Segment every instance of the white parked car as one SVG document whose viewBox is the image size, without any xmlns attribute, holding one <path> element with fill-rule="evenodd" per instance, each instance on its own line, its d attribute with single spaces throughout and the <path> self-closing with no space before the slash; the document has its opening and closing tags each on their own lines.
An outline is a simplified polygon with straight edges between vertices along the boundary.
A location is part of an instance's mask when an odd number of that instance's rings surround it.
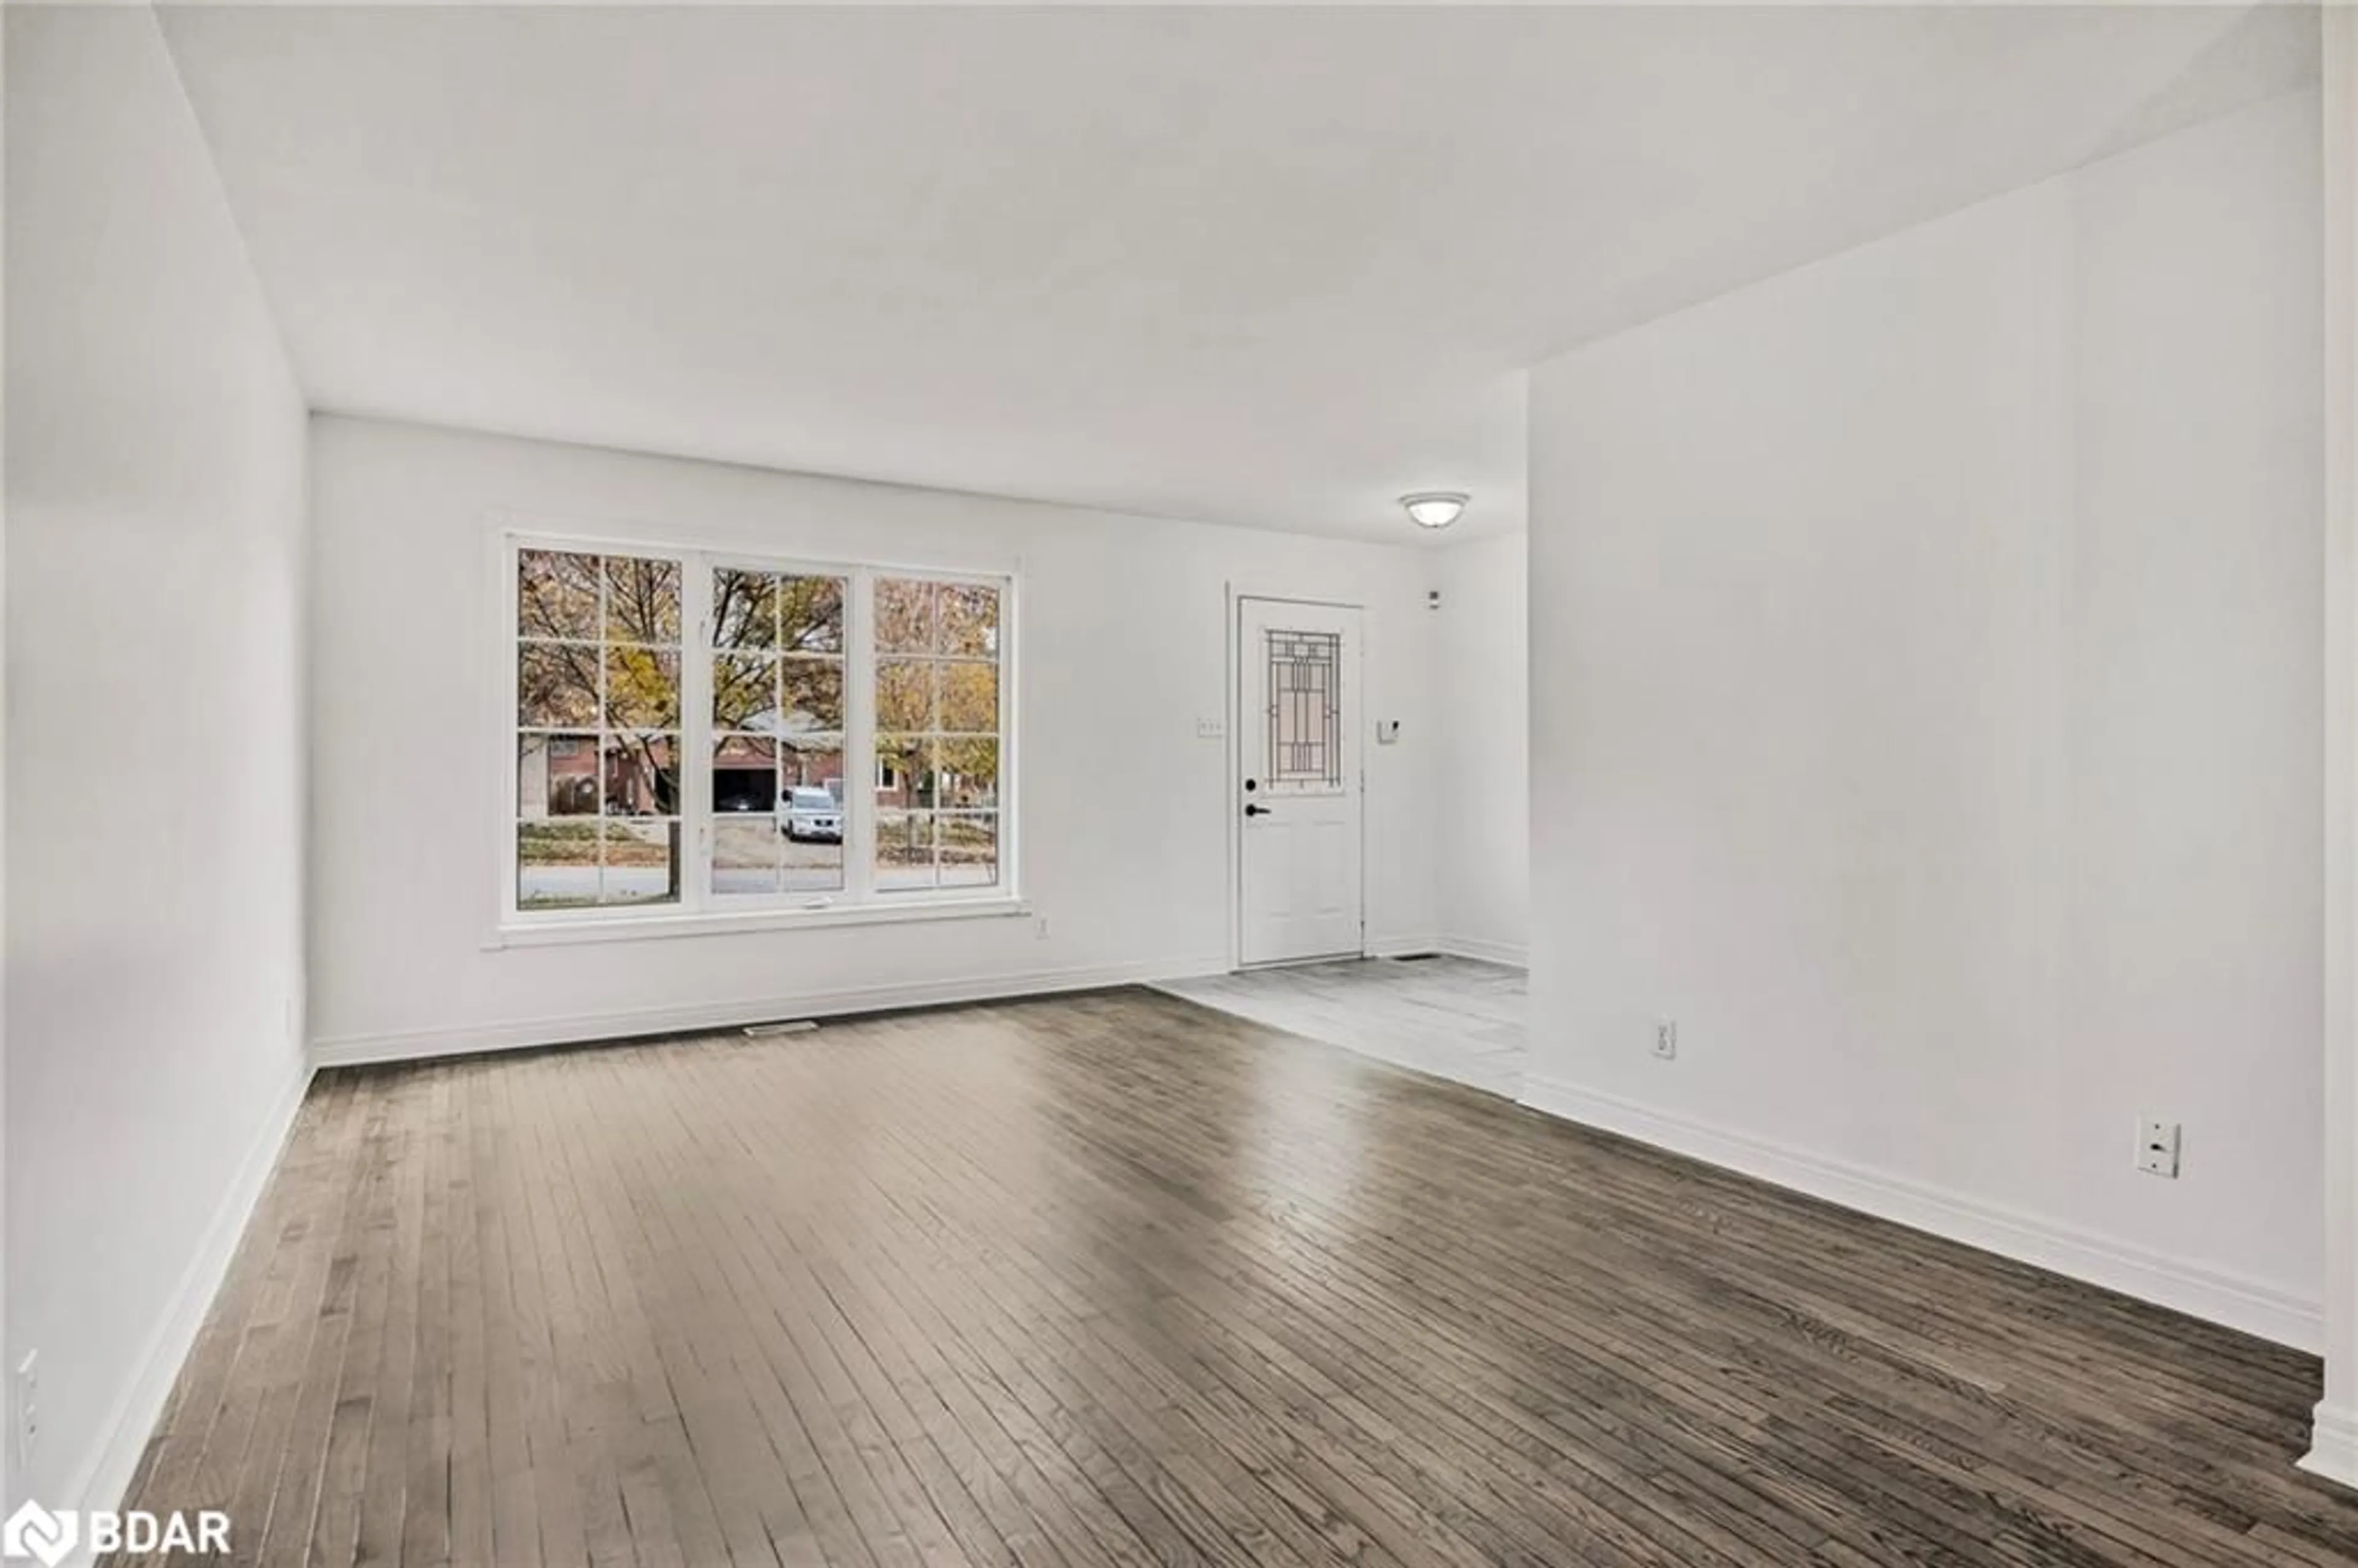
<svg viewBox="0 0 2358 1568">
<path fill-rule="evenodd" d="M 784 831 L 790 839 L 841 843 L 842 837 L 841 806 L 827 790 L 810 787 L 797 787 L 780 792 Z"/>
</svg>

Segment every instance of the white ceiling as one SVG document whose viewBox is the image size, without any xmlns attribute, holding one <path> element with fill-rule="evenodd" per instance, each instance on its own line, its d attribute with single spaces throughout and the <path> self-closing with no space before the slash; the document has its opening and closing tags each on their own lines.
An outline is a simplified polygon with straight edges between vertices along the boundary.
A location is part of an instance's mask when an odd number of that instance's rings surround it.
<svg viewBox="0 0 2358 1568">
<path fill-rule="evenodd" d="M 2316 16 L 2304 11 L 2096 9 L 399 9 L 170 7 L 165 27 L 302 377 L 317 406 L 660 451 L 1313 532 L 1405 537 L 1395 495 L 1436 486 L 1475 492 L 1464 534 L 1522 522 L 1522 367 L 1557 351 L 2316 77 Z"/>
</svg>

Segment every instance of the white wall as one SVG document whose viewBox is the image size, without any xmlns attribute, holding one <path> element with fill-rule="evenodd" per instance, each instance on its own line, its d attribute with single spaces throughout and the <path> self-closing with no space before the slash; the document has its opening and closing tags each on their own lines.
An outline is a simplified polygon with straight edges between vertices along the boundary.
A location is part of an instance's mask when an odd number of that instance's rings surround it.
<svg viewBox="0 0 2358 1568">
<path fill-rule="evenodd" d="M 406 1054 L 1217 969 L 1228 963 L 1229 781 L 1225 743 L 1197 738 L 1195 719 L 1228 709 L 1226 587 L 1357 600 L 1367 605 L 1368 714 L 1405 720 L 1401 744 L 1368 748 L 1368 921 L 1371 946 L 1429 946 L 1433 925 L 1432 851 L 1419 814 L 1431 752 L 1425 557 L 1422 553 L 325 416 L 313 421 L 313 1034 L 322 1060 Z M 504 656 L 503 602 L 486 545 L 502 524 L 497 514 L 525 514 L 566 532 L 832 558 L 1018 570 L 1022 888 L 1050 931 L 1011 919 L 720 935 L 491 950 L 499 850 L 493 785 L 503 746 L 487 694 Z"/>
<path fill-rule="evenodd" d="M 1435 617 L 1440 676 L 1448 697 L 1439 714 L 1442 746 L 1435 795 L 1446 809 L 1436 888 L 1441 945 L 1454 952 L 1520 964 L 1526 960 L 1530 914 L 1528 557 L 1525 535 L 1520 533 L 1451 546 L 1437 556 L 1436 585 L 1444 597 Z"/>
<path fill-rule="evenodd" d="M 2311 1446 L 2301 1465 L 2348 1486 L 2358 1487 L 2358 909 L 2353 903 L 2353 848 L 2358 845 L 2358 15 L 2332 6 L 2320 17 L 2322 50 L 2325 553 L 2324 1048 L 2323 1097 L 2325 1187 L 2324 1389 L 2315 1412 Z"/>
<path fill-rule="evenodd" d="M 0 1377 L 6 1376 L 8 1336 L 6 1329 L 7 1270 L 6 1199 L 7 1195 L 5 987 L 5 957 L 0 957 Z M 0 629 L 5 629 L 5 376 L 0 373 Z M 0 1508 L 5 1508 L 15 1496 L 16 1442 L 0 1432 Z M 0 109 L 0 233 L 5 233 L 6 143 L 5 109 Z M 0 830 L 0 954 L 5 954 L 5 830 Z M 5 821 L 5 704 L 0 704 L 0 825 Z M 0 104 L 5 104 L 6 71 L 6 27 L 0 24 Z M 5 243 L 0 243 L 0 302 L 6 297 Z M 0 308 L 0 367 L 6 363 L 5 308 Z M 0 674 L 5 674 L 5 638 L 0 636 Z"/>
<path fill-rule="evenodd" d="M 6 881 L 7 1364 L 39 1351 L 42 1433 L 13 1486 L 54 1505 L 110 1504 L 124 1484 L 300 1089 L 301 733 L 299 600 L 305 413 L 206 154 L 148 10 L 6 9 L 7 282 Z"/>
<path fill-rule="evenodd" d="M 2320 1287 L 2321 713 L 2319 102 L 2313 93 L 2267 103 L 1561 357 L 1534 373 L 1531 419 L 1534 849 L 1535 1101 L 2299 1343 L 2314 1342 Z M 2183 1179 L 2136 1173 L 2132 1132 L 2141 1114 L 2185 1122 Z M 1679 1022 L 1678 1060 L 1648 1054 L 1660 1017 Z"/>
</svg>

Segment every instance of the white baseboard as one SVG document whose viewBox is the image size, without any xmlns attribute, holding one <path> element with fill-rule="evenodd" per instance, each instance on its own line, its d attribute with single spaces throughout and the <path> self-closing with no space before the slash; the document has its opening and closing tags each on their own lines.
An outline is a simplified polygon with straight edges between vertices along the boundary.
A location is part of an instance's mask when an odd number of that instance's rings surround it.
<svg viewBox="0 0 2358 1568">
<path fill-rule="evenodd" d="M 1363 955 L 1368 957 L 1393 957 L 1407 955 L 1431 953 L 1440 950 L 1438 937 L 1428 932 L 1404 935 L 1390 935 L 1368 937 L 1363 943 Z"/>
<path fill-rule="evenodd" d="M 1528 968 L 1528 946 L 1523 944 L 1504 942 L 1473 936 L 1444 935 L 1436 940 L 1439 950 L 1451 955 L 1519 968 Z"/>
<path fill-rule="evenodd" d="M 2338 1408 L 2321 1401 L 2314 1411 L 2312 1447 L 2298 1464 L 2303 1471 L 2358 1489 L 2358 1411 Z"/>
<path fill-rule="evenodd" d="M 314 1039 L 309 1053 L 315 1067 L 355 1065 L 730 1027 L 763 1022 L 995 1000 L 1200 977 L 1228 971 L 1226 957 L 1073 968 L 807 992 L 788 996 L 330 1037 Z"/>
<path fill-rule="evenodd" d="M 74 1473 L 60 1498 L 41 1499 L 52 1507 L 108 1510 L 121 1508 L 146 1446 L 233 1260 L 246 1226 L 272 1174 L 312 1078 L 306 1065 L 270 1108 L 198 1241 L 196 1252 L 176 1285 L 161 1318 L 138 1354 L 132 1375 L 102 1425 L 100 1440 Z M 78 1568 L 91 1560 L 85 1546 L 60 1568 Z"/>
<path fill-rule="evenodd" d="M 2318 1352 L 2323 1340 L 2322 1304 L 2263 1282 L 2203 1268 L 1908 1179 L 1794 1149 L 1756 1136 L 1651 1108 L 1559 1080 L 1533 1076 L 1525 1082 L 1522 1103 L 1546 1112 L 1755 1177 L 1875 1217 L 1999 1254 L 2306 1351 Z M 2358 1442 L 2342 1452 L 2358 1456 Z"/>
</svg>

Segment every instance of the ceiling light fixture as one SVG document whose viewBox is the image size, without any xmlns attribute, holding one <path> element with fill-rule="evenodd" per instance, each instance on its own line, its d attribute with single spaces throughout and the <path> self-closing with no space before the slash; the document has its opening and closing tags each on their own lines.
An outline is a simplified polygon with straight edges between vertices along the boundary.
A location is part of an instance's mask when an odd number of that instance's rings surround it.
<svg viewBox="0 0 2358 1568">
<path fill-rule="evenodd" d="M 1466 493 L 1455 492 L 1423 492 L 1402 495 L 1399 500 L 1412 521 L 1421 527 L 1433 530 L 1446 528 L 1456 521 L 1466 507 L 1469 498 Z"/>
</svg>

